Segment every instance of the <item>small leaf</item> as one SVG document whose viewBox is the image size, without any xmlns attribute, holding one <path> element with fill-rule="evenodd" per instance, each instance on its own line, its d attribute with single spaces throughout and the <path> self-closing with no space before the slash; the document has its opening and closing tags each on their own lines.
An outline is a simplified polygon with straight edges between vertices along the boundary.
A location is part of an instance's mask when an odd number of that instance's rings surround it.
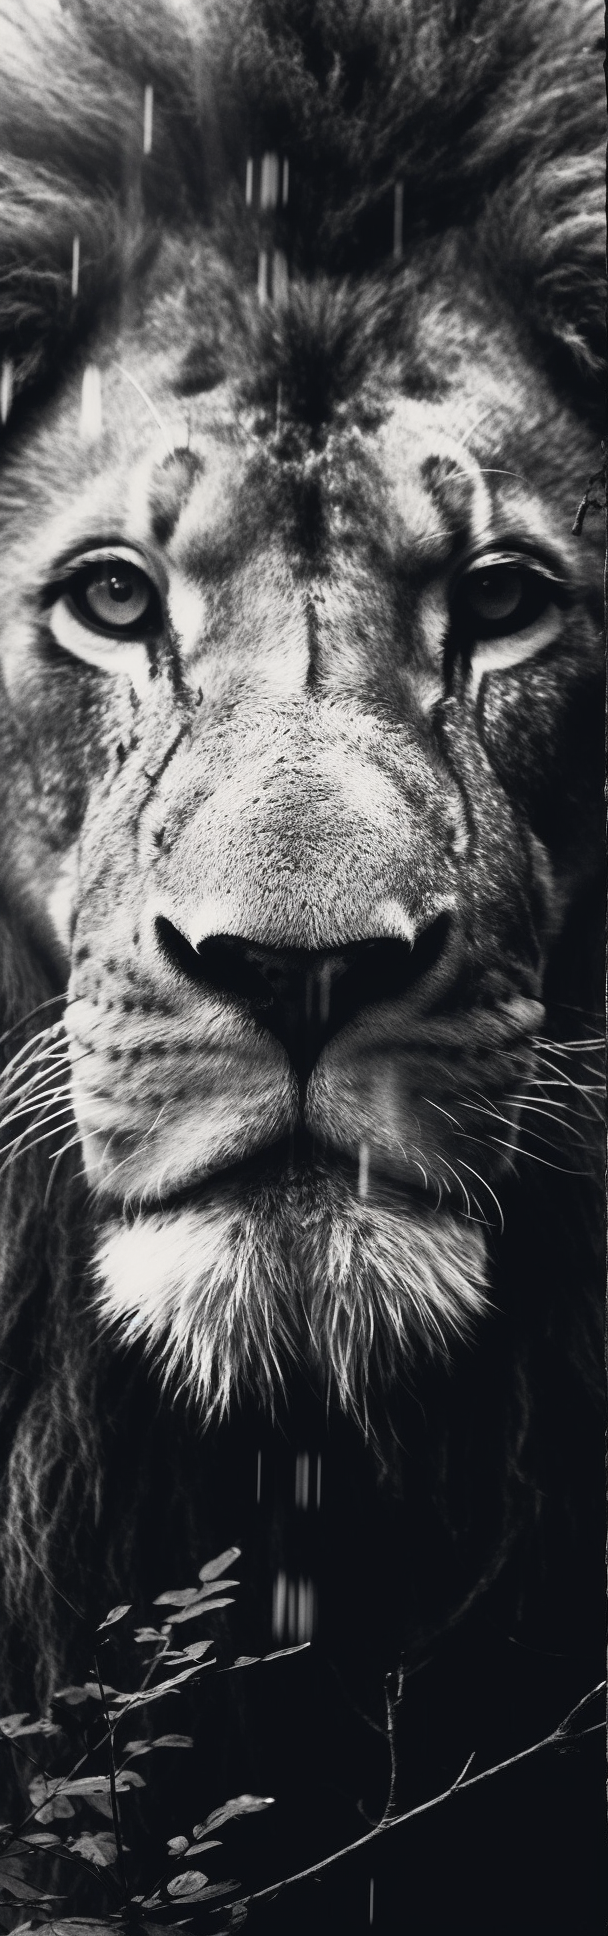
<svg viewBox="0 0 608 1936">
<path fill-rule="evenodd" d="M 80 1797 L 87 1799 L 101 1795 L 105 1796 L 110 1794 L 110 1777 L 102 1774 L 90 1774 L 90 1775 L 61 1782 L 62 1795 Z M 123 1769 L 116 1777 L 116 1788 L 120 1793 L 130 1787 L 142 1787 L 146 1785 L 143 1777 L 131 1769 Z M 58 1793 L 52 1800 L 58 1801 L 63 1797 Z"/>
<path fill-rule="evenodd" d="M 102 1700 L 102 1694 L 97 1682 L 88 1681 L 84 1683 L 85 1691 L 89 1696 L 99 1702 Z M 108 1700 L 117 1698 L 119 1691 L 104 1683 L 103 1686 L 103 1698 Z"/>
<path fill-rule="evenodd" d="M 104 1921 L 94 1918 L 82 1917 L 48 1921 L 44 1926 L 44 1936 L 116 1936 L 116 1925 L 108 1919 Z"/>
<path fill-rule="evenodd" d="M 207 1562 L 199 1571 L 198 1578 L 204 1582 L 218 1579 L 241 1555 L 241 1549 L 236 1546 L 227 1549 L 214 1559 Z"/>
<path fill-rule="evenodd" d="M 227 1589 L 238 1588 L 240 1584 L 239 1580 L 231 1577 L 227 1578 L 222 1578 L 214 1582 L 210 1582 L 200 1587 L 198 1597 L 200 1601 L 208 1600 L 210 1596 L 219 1591 L 226 1591 Z"/>
<path fill-rule="evenodd" d="M 114 1606 L 108 1613 L 103 1621 L 98 1627 L 96 1631 L 100 1632 L 104 1631 L 107 1627 L 115 1625 L 124 1618 L 131 1609 L 131 1603 Z"/>
<path fill-rule="evenodd" d="M 62 1733 L 58 1724 L 49 1721 L 45 1719 L 39 1719 L 31 1723 L 12 1729 L 10 1739 L 20 1739 L 25 1736 L 38 1735 L 48 1736 Z"/>
<path fill-rule="evenodd" d="M 216 1847 L 222 1847 L 221 1840 L 217 1838 L 214 1838 L 202 1841 L 195 1841 L 192 1845 L 182 1852 L 187 1860 L 194 1856 L 200 1856 L 200 1854 Z"/>
<path fill-rule="evenodd" d="M 76 1706 L 82 1704 L 89 1698 L 90 1692 L 90 1688 L 86 1686 L 70 1685 L 62 1689 L 56 1691 L 52 1698 L 56 1701 L 64 1701 L 67 1705 Z"/>
<path fill-rule="evenodd" d="M 178 1857 L 184 1854 L 188 1847 L 188 1839 L 184 1836 L 178 1835 L 168 1840 L 167 1847 L 169 1854 L 173 1856 Z"/>
<path fill-rule="evenodd" d="M 201 1659 L 204 1654 L 213 1646 L 213 1640 L 207 1639 L 188 1644 L 182 1651 L 184 1659 L 195 1660 Z"/>
<path fill-rule="evenodd" d="M 258 1656 L 251 1656 L 241 1655 L 243 1656 L 238 1656 L 232 1664 L 232 1668 L 240 1668 L 252 1664 L 258 1664 L 261 1658 Z M 231 1671 L 230 1669 L 225 1671 Z"/>
<path fill-rule="evenodd" d="M 8 1738 L 12 1738 L 22 1725 L 28 1719 L 28 1710 L 23 1712 L 13 1713 L 0 1718 L 0 1732 Z"/>
<path fill-rule="evenodd" d="M 188 1588 L 166 1591 L 157 1596 L 153 1603 L 156 1606 L 171 1606 L 182 1607 L 187 1605 L 198 1598 L 200 1589 L 196 1586 Z"/>
<path fill-rule="evenodd" d="M 110 1709 L 110 1718 L 115 1719 L 120 1718 L 123 1707 L 129 1710 L 142 1707 L 173 1692 L 178 1686 L 189 1680 L 202 1671 L 202 1666 L 214 1665 L 213 1660 L 202 1663 L 198 1662 L 167 1679 L 134 1695 L 121 1694 L 117 1699 L 117 1704 Z"/>
<path fill-rule="evenodd" d="M 70 1839 L 68 1846 L 77 1854 L 99 1867 L 105 1868 L 113 1866 L 116 1861 L 117 1854 L 114 1836 L 103 1831 L 96 1834 L 84 1833 L 76 1839 Z"/>
<path fill-rule="evenodd" d="M 92 1774 L 67 1780 L 62 1785 L 63 1795 L 80 1796 L 85 1798 L 96 1793 L 103 1793 L 108 1794 L 110 1790 L 109 1776 L 101 1774 Z"/>
<path fill-rule="evenodd" d="M 221 1807 L 211 1812 L 206 1819 L 203 1825 L 203 1829 L 217 1828 L 230 1819 L 240 1816 L 261 1811 L 274 1803 L 274 1797 L 260 1797 L 245 1793 L 228 1801 Z"/>
<path fill-rule="evenodd" d="M 33 1805 L 36 1805 L 39 1801 L 46 1800 L 52 1791 L 52 1787 L 47 1780 L 45 1775 L 41 1774 L 36 1774 L 28 1785 L 28 1792 Z"/>
<path fill-rule="evenodd" d="M 135 1739 L 127 1741 L 124 1747 L 124 1753 L 131 1756 L 140 1755 L 151 1751 L 153 1744 L 149 1739 Z"/>
<path fill-rule="evenodd" d="M 41 1848 L 55 1846 L 62 1846 L 61 1839 L 58 1835 L 50 1831 L 34 1831 L 24 1835 L 20 1839 L 24 1842 Z"/>
<path fill-rule="evenodd" d="M 155 1748 L 167 1747 L 172 1748 L 192 1748 L 194 1744 L 193 1737 L 188 1735 L 176 1734 L 167 1734 L 160 1737 L 155 1738 L 151 1745 Z"/>
<path fill-rule="evenodd" d="M 74 1816 L 75 1811 L 73 1805 L 67 1797 L 61 1794 L 53 1795 L 43 1806 L 36 1809 L 36 1819 L 41 1825 L 59 1819 L 67 1819 Z"/>
<path fill-rule="evenodd" d="M 151 1642 L 157 1643 L 162 1637 L 158 1629 L 149 1626 L 134 1630 L 134 1639 L 137 1644 L 143 1644 Z"/>
<path fill-rule="evenodd" d="M 90 1796 L 88 1804 L 94 1811 L 110 1821 L 112 1820 L 112 1810 L 111 1799 L 109 1795 L 99 1795 Z"/>
<path fill-rule="evenodd" d="M 201 1892 L 208 1884 L 208 1877 L 201 1871 L 182 1873 L 171 1879 L 167 1885 L 167 1894 L 176 1899 L 185 1900 L 193 1900 L 200 1896 Z"/>
<path fill-rule="evenodd" d="M 199 1602 L 195 1605 L 185 1608 L 176 1614 L 171 1625 L 179 1624 L 217 1609 L 234 1604 L 233 1595 Z"/>
<path fill-rule="evenodd" d="M 263 1661 L 271 1661 L 289 1656 L 305 1649 L 309 1647 L 311 1643 L 306 1641 L 292 1646 L 271 1652 L 262 1657 Z"/>
</svg>

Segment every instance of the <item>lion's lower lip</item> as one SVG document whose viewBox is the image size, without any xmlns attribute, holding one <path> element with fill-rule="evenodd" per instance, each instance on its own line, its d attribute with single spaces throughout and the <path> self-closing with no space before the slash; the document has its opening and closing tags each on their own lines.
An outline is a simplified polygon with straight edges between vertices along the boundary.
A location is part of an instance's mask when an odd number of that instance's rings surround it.
<svg viewBox="0 0 608 1936">
<path fill-rule="evenodd" d="M 432 1182 L 406 1168 L 397 1171 L 375 1154 L 371 1162 L 365 1145 L 356 1158 L 347 1151 L 314 1140 L 303 1131 L 255 1152 L 250 1156 L 190 1179 L 161 1193 L 155 1192 L 138 1200 L 137 1214 L 171 1213 L 228 1197 L 242 1198 L 244 1193 L 272 1190 L 298 1179 L 307 1184 L 330 1176 L 362 1199 L 387 1196 L 394 1200 L 396 1194 L 439 1208 L 438 1193 Z M 443 1192 L 443 1205 L 448 1208 L 448 1196 Z"/>
</svg>

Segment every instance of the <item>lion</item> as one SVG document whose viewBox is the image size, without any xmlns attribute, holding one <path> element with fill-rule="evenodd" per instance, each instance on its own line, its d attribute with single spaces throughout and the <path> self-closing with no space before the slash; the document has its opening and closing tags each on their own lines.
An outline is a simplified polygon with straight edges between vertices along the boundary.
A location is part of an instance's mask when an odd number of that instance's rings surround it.
<svg viewBox="0 0 608 1936">
<path fill-rule="evenodd" d="M 601 532 L 595 506 L 597 380 L 602 357 L 599 20 L 575 1 L 428 0 L 298 8 L 287 0 L 159 1 L 73 0 L 6 21 L 2 338 L 2 582 L 3 1256 L 3 1580 L 8 1686 L 46 1699 L 88 1646 L 74 1613 L 100 1619 L 112 1597 L 144 1599 L 236 1533 L 256 1589 L 243 1605 L 253 1630 L 357 1656 L 364 1625 L 367 1668 L 419 1663 L 504 1591 L 507 1628 L 569 1661 L 562 1685 L 583 1694 L 601 1623 L 601 1410 L 601 1146 L 598 1139 L 602 735 Z M 293 1464 L 310 1484 L 326 1528 L 310 1559 L 292 1558 Z M 381 1585 L 352 1612 L 364 1541 Z"/>
</svg>

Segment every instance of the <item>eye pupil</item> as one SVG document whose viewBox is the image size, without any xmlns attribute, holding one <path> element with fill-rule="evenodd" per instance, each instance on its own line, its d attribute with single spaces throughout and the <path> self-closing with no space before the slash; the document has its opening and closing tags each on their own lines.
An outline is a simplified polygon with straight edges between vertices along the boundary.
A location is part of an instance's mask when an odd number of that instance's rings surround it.
<svg viewBox="0 0 608 1936">
<path fill-rule="evenodd" d="M 133 583 L 132 579 L 120 578 L 113 574 L 109 579 L 108 584 L 108 589 L 111 597 L 118 602 L 126 602 L 133 596 Z"/>
<path fill-rule="evenodd" d="M 487 622 L 496 622 L 513 617 L 521 604 L 523 593 L 523 575 L 516 565 L 495 565 L 485 570 L 471 573 L 467 585 L 468 601 L 472 613 Z"/>
</svg>

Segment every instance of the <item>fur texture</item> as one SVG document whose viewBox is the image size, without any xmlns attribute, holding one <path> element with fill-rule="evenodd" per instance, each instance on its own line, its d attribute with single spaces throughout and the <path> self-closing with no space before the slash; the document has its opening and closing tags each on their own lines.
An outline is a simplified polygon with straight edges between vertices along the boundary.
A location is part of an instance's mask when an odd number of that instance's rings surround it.
<svg viewBox="0 0 608 1936">
<path fill-rule="evenodd" d="M 601 212 L 598 192 L 599 62 L 595 8 L 466 0 L 303 7 L 262 0 L 154 9 L 75 4 L 6 22 L 0 331 L 4 362 L 2 880 L 6 908 L 5 1243 L 2 1261 L 4 1588 L 19 1664 L 51 1685 L 72 1642 L 61 1595 L 88 1618 L 108 1591 L 142 1594 L 214 1534 L 201 1423 L 228 1435 L 237 1399 L 282 1403 L 303 1376 L 312 1410 L 338 1405 L 365 1433 L 412 1560 L 401 1626 L 414 1654 L 486 1589 L 526 1541 L 553 1481 L 571 1525 L 597 1371 L 601 1202 L 596 1117 L 597 892 L 601 748 L 598 554 L 592 518 L 575 544 L 571 519 L 596 456 L 590 419 L 601 352 Z M 117 547 L 162 606 L 164 625 L 109 642 L 79 606 L 81 560 Z M 270 1025 L 265 966 L 282 950 L 300 986 L 306 957 L 316 1050 L 300 1068 L 282 995 L 283 1033 Z M 465 607 L 477 560 L 522 574 L 527 621 L 503 632 L 483 616 L 474 639 Z M 263 207 L 262 157 L 290 191 Z M 153 141 L 142 156 L 144 89 L 153 87 Z M 393 254 L 394 184 L 403 188 L 403 227 Z M 444 1558 L 426 1580 L 428 1526 Z M 408 1487 L 416 1493 L 415 1528 L 399 1516 Z M 343 1008 L 331 1031 L 327 974 Z M 355 953 L 364 994 L 350 1001 Z"/>
</svg>

